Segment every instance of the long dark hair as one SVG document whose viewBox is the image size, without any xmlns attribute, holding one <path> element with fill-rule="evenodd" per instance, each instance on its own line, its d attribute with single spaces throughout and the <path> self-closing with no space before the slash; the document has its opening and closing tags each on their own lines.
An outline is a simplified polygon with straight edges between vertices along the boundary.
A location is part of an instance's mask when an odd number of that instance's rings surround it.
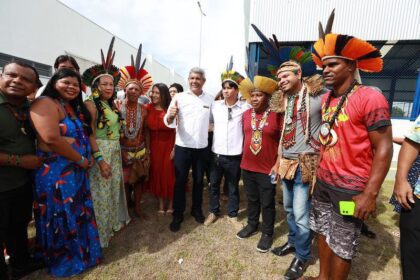
<svg viewBox="0 0 420 280">
<path fill-rule="evenodd" d="M 99 98 L 93 98 L 94 103 L 97 110 L 98 118 L 97 116 L 97 121 L 96 125 L 98 126 L 100 121 L 101 121 L 104 116 L 104 111 L 105 109 L 101 102 L 100 103 L 101 99 Z M 117 93 L 116 88 L 114 83 L 114 91 L 112 97 L 104 102 L 107 102 L 109 106 L 111 109 L 115 109 L 115 105 L 114 101 L 117 97 Z M 98 87 L 99 87 L 100 78 L 99 78 L 92 84 L 91 88 L 92 94 L 96 89 L 99 93 L 99 95 L 101 94 Z M 120 120 L 121 116 L 119 112 L 114 110 L 117 114 Z"/>
<path fill-rule="evenodd" d="M 159 91 L 161 101 L 161 105 L 164 110 L 167 110 L 169 106 L 171 99 L 169 92 L 169 88 L 163 83 L 156 83 L 154 86 L 153 84 L 152 91 L 155 86 Z"/>
<path fill-rule="evenodd" d="M 47 96 L 54 99 L 59 100 L 60 96 L 58 92 L 55 88 L 57 81 L 63 78 L 68 77 L 73 77 L 77 79 L 79 83 L 79 93 L 77 97 L 69 102 L 69 103 L 73 110 L 82 122 L 88 136 L 92 133 L 90 125 L 91 121 L 91 117 L 89 112 L 85 106 L 83 102 L 82 90 L 81 89 L 82 84 L 81 80 L 80 75 L 72 70 L 63 68 L 57 71 L 51 78 L 47 84 L 45 89 L 41 95 L 42 96 Z"/>
</svg>

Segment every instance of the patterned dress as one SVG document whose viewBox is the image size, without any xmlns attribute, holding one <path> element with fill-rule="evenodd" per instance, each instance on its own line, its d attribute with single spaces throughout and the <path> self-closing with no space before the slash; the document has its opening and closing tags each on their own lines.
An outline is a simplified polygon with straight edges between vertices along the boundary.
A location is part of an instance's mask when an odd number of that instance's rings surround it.
<svg viewBox="0 0 420 280">
<path fill-rule="evenodd" d="M 121 153 L 119 138 L 119 126 L 118 115 L 109 107 L 107 103 L 103 102 L 106 115 L 110 123 L 110 130 L 114 132 L 109 137 L 108 128 L 96 129 L 96 140 L 99 150 L 102 154 L 103 158 L 111 167 L 111 177 L 106 179 L 101 176 L 100 169 L 97 163 L 89 170 L 89 176 L 91 184 L 91 189 L 101 245 L 104 248 L 108 247 L 110 238 L 113 236 L 114 232 L 121 229 L 123 224 L 128 224 L 130 220 L 128 212 L 123 181 Z"/>
<path fill-rule="evenodd" d="M 38 151 L 38 155 L 47 158 L 45 165 L 35 172 L 34 210 L 36 226 L 37 254 L 44 259 L 47 265 L 49 273 L 56 277 L 66 277 L 78 274 L 90 267 L 97 265 L 102 260 L 102 255 L 92 202 L 88 175 L 86 171 L 73 162 L 55 153 Z M 75 142 L 70 145 L 84 157 L 90 157 L 90 146 L 87 138 L 83 131 L 82 124 L 79 119 L 72 119 L 68 116 L 60 122 L 60 131 L 63 136 L 75 138 Z"/>
</svg>

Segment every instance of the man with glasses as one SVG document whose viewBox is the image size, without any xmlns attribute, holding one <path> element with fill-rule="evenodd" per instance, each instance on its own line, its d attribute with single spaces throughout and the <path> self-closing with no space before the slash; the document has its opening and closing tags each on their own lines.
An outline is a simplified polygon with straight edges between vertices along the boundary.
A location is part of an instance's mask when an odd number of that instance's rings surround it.
<svg viewBox="0 0 420 280">
<path fill-rule="evenodd" d="M 204 224 L 207 226 L 216 221 L 220 215 L 220 205 L 219 201 L 220 195 L 220 185 L 223 175 L 228 185 L 228 218 L 236 228 L 240 226 L 237 218 L 239 207 L 239 196 L 240 164 L 242 156 L 243 131 L 242 124 L 242 113 L 252 107 L 245 102 L 238 100 L 239 84 L 244 78 L 237 72 L 228 69 L 221 74 L 222 84 L 222 92 L 224 99 L 215 101 L 211 109 L 211 114 L 213 121 L 214 129 L 212 151 L 210 166 L 210 185 L 209 214 Z"/>
</svg>

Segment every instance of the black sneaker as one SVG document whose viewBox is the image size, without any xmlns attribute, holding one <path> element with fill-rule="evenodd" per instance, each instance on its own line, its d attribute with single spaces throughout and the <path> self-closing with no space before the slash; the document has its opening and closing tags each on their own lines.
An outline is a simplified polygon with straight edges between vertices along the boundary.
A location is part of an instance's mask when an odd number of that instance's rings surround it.
<svg viewBox="0 0 420 280">
<path fill-rule="evenodd" d="M 254 227 L 248 224 L 244 227 L 244 228 L 237 233 L 236 237 L 239 239 L 244 239 L 249 237 L 257 233 L 258 229 L 258 227 Z"/>
<path fill-rule="evenodd" d="M 176 232 L 179 231 L 179 230 L 181 226 L 182 221 L 183 223 L 183 217 L 174 217 L 171 223 L 170 224 L 169 228 L 172 232 Z"/>
<path fill-rule="evenodd" d="M 287 280 L 293 280 L 298 279 L 303 276 L 304 273 L 307 267 L 308 267 L 310 263 L 309 259 L 308 261 L 302 261 L 295 257 L 292 261 L 284 276 L 284 279 Z"/>
<path fill-rule="evenodd" d="M 273 241 L 273 240 L 272 236 L 264 233 L 263 232 L 257 246 L 257 251 L 264 253 L 268 252 L 272 245 Z"/>
<path fill-rule="evenodd" d="M 203 215 L 202 211 L 192 211 L 190 215 L 194 217 L 196 222 L 202 224 L 204 223 L 205 219 L 204 215 Z"/>
</svg>

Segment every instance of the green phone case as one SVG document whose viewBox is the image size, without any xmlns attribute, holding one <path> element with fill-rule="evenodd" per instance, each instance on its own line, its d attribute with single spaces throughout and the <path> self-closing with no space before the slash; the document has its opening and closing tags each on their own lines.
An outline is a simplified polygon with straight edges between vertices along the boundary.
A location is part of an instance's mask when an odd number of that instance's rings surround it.
<svg viewBox="0 0 420 280">
<path fill-rule="evenodd" d="M 340 214 L 343 215 L 350 216 L 354 215 L 355 208 L 355 204 L 354 201 L 339 201 L 339 206 Z"/>
</svg>

